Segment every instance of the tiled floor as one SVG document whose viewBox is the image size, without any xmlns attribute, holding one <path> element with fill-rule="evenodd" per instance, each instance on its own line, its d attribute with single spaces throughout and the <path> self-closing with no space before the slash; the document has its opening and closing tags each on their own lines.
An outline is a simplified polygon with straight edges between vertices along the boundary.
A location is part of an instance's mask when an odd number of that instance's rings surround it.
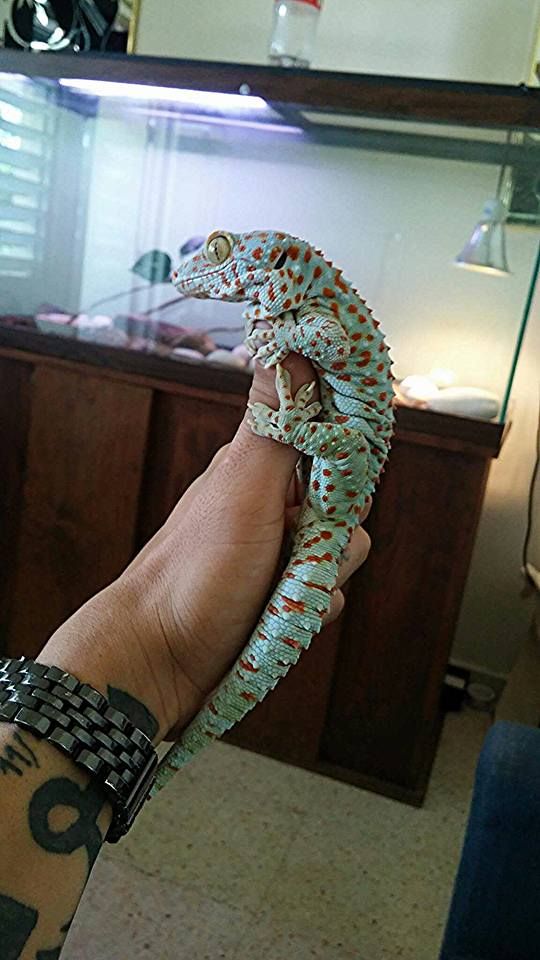
<svg viewBox="0 0 540 960">
<path fill-rule="evenodd" d="M 96 867 L 66 946 L 65 960 L 248 960 L 308 960 L 433 960 L 437 958 L 468 810 L 475 764 L 489 721 L 485 715 L 468 711 L 448 716 L 425 808 L 420 810 L 221 744 L 215 744 L 148 806 L 131 833 L 118 847 L 107 847 Z"/>
</svg>

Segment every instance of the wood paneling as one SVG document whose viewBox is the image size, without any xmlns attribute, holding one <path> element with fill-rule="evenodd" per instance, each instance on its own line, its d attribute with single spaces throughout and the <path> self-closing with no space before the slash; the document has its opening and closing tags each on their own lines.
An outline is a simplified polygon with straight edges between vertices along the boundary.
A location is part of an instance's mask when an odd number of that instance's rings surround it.
<svg viewBox="0 0 540 960">
<path fill-rule="evenodd" d="M 433 757 L 434 728 L 438 726 L 440 694 L 470 560 L 489 465 L 483 459 L 397 440 L 367 525 L 374 541 L 370 557 L 351 583 L 327 726 L 322 744 L 321 759 L 403 787 L 406 792 L 418 788 Z"/>
<path fill-rule="evenodd" d="M 9 655 L 35 654 L 58 625 L 87 599 L 119 574 L 132 555 L 135 523 L 151 400 L 151 391 L 94 377 L 37 366 L 33 379 L 31 424 L 29 429 L 26 470 L 7 647 Z"/>
<path fill-rule="evenodd" d="M 4 653 L 12 587 L 15 570 L 15 554 L 21 514 L 21 500 L 24 477 L 29 416 L 32 367 L 29 363 L 14 363 L 0 356 L 0 638 L 0 653 Z"/>
<path fill-rule="evenodd" d="M 3 620 L 8 629 L 6 651 L 13 655 L 37 653 L 49 634 L 83 601 L 117 576 L 136 550 L 160 526 L 184 490 L 202 472 L 218 448 L 230 440 L 243 414 L 249 377 L 231 370 L 169 362 L 157 374 L 155 359 L 138 354 L 133 360 L 123 352 L 83 344 L 58 347 L 57 339 L 34 335 L 40 350 L 32 355 L 13 342 L 0 351 L 0 450 L 4 471 L 2 562 Z M 472 551 L 491 457 L 498 455 L 502 426 L 400 407 L 397 411 L 397 430 L 390 461 L 367 524 L 374 542 L 370 558 L 350 583 L 344 616 L 321 635 L 279 686 L 229 736 L 230 742 L 417 804 L 423 801 L 440 729 L 439 699 Z"/>
<path fill-rule="evenodd" d="M 137 545 L 142 546 L 163 523 L 181 495 L 208 465 L 219 448 L 231 440 L 243 416 L 245 400 L 211 393 L 206 399 L 185 394 L 171 394 L 157 392 L 154 397 L 138 525 Z"/>
</svg>

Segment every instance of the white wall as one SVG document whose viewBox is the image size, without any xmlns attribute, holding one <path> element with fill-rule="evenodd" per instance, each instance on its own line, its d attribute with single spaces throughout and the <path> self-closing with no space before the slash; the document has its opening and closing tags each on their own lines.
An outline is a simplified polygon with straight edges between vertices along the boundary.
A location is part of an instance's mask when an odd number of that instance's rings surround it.
<svg viewBox="0 0 540 960">
<path fill-rule="evenodd" d="M 528 78 L 535 27 L 540 12 L 537 0 L 376 0 L 325 0 L 314 66 L 321 69 L 517 84 Z M 274 0 L 229 0 L 225 4 L 212 0 L 142 0 L 137 43 L 138 53 L 237 62 L 266 63 Z"/>
</svg>

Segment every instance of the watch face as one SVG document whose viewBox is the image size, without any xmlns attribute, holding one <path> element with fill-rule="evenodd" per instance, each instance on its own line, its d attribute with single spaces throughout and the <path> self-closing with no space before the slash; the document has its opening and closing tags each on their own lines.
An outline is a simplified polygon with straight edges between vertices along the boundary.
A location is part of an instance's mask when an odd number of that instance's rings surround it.
<svg viewBox="0 0 540 960">
<path fill-rule="evenodd" d="M 48 51 L 70 50 L 74 52 L 82 52 L 90 50 L 125 50 L 127 45 L 127 30 L 130 15 L 126 15 L 126 3 L 118 0 L 6 0 L 4 14 L 0 13 L 0 46 L 2 38 L 6 47 Z"/>
</svg>

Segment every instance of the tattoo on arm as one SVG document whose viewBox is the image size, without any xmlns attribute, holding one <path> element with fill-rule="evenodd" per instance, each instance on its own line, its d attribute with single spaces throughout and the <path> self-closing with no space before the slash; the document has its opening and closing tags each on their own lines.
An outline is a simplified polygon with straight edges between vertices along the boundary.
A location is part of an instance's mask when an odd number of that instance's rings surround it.
<svg viewBox="0 0 540 960">
<path fill-rule="evenodd" d="M 40 785 L 32 795 L 28 808 L 28 823 L 32 839 L 46 852 L 63 855 L 68 855 L 82 848 L 86 851 L 89 875 L 104 840 L 97 822 L 106 802 L 106 796 L 97 782 L 90 781 L 85 787 L 65 776 L 50 779 Z M 39 918 L 39 910 L 0 893 L 0 960 L 19 960 Z M 40 762 L 27 741 L 19 732 L 15 732 L 0 753 L 0 773 L 4 776 L 11 773 L 21 778 L 27 768 L 40 768 Z M 159 728 L 155 718 L 145 705 L 124 691 L 109 686 L 108 692 L 111 705 L 126 714 L 132 722 L 153 740 Z M 59 946 L 38 949 L 35 960 L 60 960 L 64 940 L 72 918 L 60 929 Z M 76 813 L 76 819 L 64 827 L 65 808 Z"/>
<path fill-rule="evenodd" d="M 5 745 L 0 756 L 0 772 L 4 776 L 10 773 L 14 773 L 21 778 L 24 773 L 24 768 L 34 767 L 38 769 L 40 765 L 35 754 L 29 745 L 17 731 L 11 736 L 11 741 Z"/>
<path fill-rule="evenodd" d="M 98 784 L 92 781 L 84 788 L 65 776 L 47 781 L 34 792 L 29 807 L 29 826 L 33 838 L 40 847 L 48 852 L 60 854 L 69 854 L 83 847 L 87 850 L 88 861 L 88 874 L 89 874 L 101 847 L 103 840 L 97 821 L 105 802 L 105 796 Z M 78 818 L 65 829 L 55 830 L 51 827 L 50 817 L 56 807 L 70 807 L 78 813 Z"/>
<path fill-rule="evenodd" d="M 158 722 L 154 716 L 143 703 L 124 691 L 108 685 L 108 698 L 111 706 L 124 713 L 131 721 L 136 726 L 152 740 L 157 735 L 159 728 Z"/>
<path fill-rule="evenodd" d="M 38 911 L 10 897 L 0 894 L 0 942 L 2 949 L 2 960 L 19 960 L 23 950 L 38 920 Z"/>
</svg>

